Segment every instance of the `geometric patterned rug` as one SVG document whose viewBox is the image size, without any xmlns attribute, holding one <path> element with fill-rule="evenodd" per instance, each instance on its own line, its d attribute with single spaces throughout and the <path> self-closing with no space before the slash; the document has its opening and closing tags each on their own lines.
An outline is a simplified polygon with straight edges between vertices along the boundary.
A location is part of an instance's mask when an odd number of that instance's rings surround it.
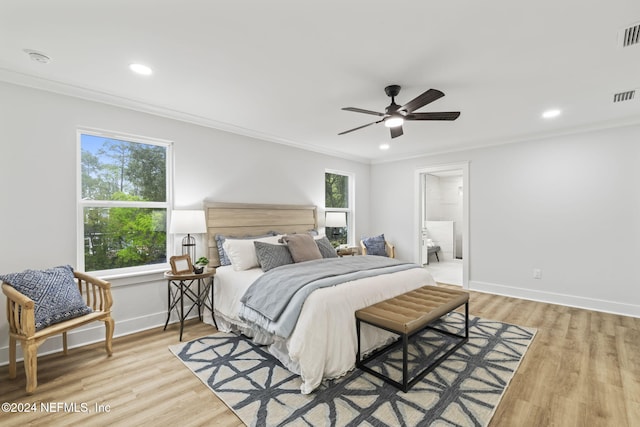
<svg viewBox="0 0 640 427">
<path fill-rule="evenodd" d="M 340 379 L 324 381 L 320 387 L 307 396 L 300 393 L 300 377 L 286 370 L 264 347 L 256 345 L 244 337 L 226 333 L 218 333 L 189 342 L 171 346 L 170 350 L 248 426 L 487 426 L 507 387 L 535 335 L 534 329 L 469 316 L 469 341 L 465 344 L 405 393 L 369 374 L 356 368 Z M 457 343 L 456 339 L 430 330 L 426 330 L 410 339 L 410 370 L 418 371 Z M 401 379 L 402 365 L 401 349 L 396 348 L 369 362 L 368 366 L 382 371 L 396 380 Z M 442 318 L 433 326 L 456 333 L 464 333 L 464 315 L 455 312 Z"/>
</svg>

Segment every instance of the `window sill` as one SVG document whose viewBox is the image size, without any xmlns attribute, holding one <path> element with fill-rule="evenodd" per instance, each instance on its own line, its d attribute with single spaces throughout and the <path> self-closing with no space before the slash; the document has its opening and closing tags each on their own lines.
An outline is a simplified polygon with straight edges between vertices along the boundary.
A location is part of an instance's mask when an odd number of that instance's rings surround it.
<svg viewBox="0 0 640 427">
<path fill-rule="evenodd" d="M 113 287 L 126 286 L 158 281 L 160 280 L 164 280 L 164 272 L 168 271 L 170 267 L 161 267 L 156 269 L 144 271 L 115 274 L 99 275 L 98 277 L 103 280 L 109 281 Z"/>
</svg>

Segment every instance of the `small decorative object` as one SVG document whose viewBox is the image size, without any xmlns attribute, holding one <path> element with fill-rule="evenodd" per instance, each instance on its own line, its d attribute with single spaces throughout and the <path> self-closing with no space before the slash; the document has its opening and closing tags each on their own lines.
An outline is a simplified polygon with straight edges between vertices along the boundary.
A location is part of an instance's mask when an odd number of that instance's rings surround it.
<svg viewBox="0 0 640 427">
<path fill-rule="evenodd" d="M 191 274 L 193 268 L 190 256 L 187 254 L 183 255 L 177 256 L 172 256 L 170 259 L 171 268 L 172 270 L 172 274 L 176 275 L 185 274 Z"/>
<path fill-rule="evenodd" d="M 195 265 L 193 266 L 193 270 L 195 274 L 202 274 L 209 262 L 208 258 L 207 258 L 203 256 L 197 259 Z"/>
</svg>

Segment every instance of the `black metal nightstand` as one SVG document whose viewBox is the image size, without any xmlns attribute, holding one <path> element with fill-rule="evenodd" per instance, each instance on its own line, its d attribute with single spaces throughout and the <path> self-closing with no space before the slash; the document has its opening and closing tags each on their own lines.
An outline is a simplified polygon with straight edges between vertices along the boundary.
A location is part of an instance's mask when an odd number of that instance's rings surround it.
<svg viewBox="0 0 640 427">
<path fill-rule="evenodd" d="M 182 339 L 184 321 L 194 308 L 197 307 L 199 319 L 202 321 L 203 307 L 210 309 L 215 327 L 217 328 L 214 312 L 214 295 L 213 282 L 215 273 L 215 269 L 211 269 L 200 274 L 187 274 L 177 275 L 170 272 L 165 272 L 163 276 L 167 279 L 168 299 L 168 304 L 167 317 L 164 328 L 166 330 L 172 310 L 175 309 L 180 321 L 180 342 Z M 192 304 L 185 313 L 185 296 Z"/>
</svg>

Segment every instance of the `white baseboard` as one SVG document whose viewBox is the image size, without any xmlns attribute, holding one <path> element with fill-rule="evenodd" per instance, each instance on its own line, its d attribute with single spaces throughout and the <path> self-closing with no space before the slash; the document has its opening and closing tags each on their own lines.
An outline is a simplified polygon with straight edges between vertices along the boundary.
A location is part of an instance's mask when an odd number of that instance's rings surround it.
<svg viewBox="0 0 640 427">
<path fill-rule="evenodd" d="M 640 318 L 640 306 L 616 302 L 520 288 L 478 281 L 469 281 L 469 290 L 517 298 L 604 312 L 621 315 Z M 166 320 L 166 311 L 156 313 L 120 321 L 116 317 L 114 337 L 123 336 L 162 326 Z M 75 348 L 98 342 L 103 342 L 105 331 L 103 322 L 96 322 L 88 326 L 67 332 L 68 348 Z M 62 335 L 47 339 L 38 349 L 39 356 L 62 351 Z M 0 366 L 7 365 L 9 355 L 8 346 L 0 347 Z M 18 360 L 22 360 L 22 351 L 18 344 L 17 354 Z M 177 323 L 173 315 L 169 323 Z M 197 317 L 196 313 L 188 319 Z M 118 351 L 115 345 L 113 351 Z"/>
<path fill-rule="evenodd" d="M 120 321 L 116 317 L 115 322 L 114 337 L 120 337 L 165 325 L 167 313 L 165 311 Z M 67 340 L 69 349 L 75 348 L 98 342 L 104 342 L 105 338 L 105 328 L 103 322 L 95 322 L 85 327 L 72 330 L 67 332 Z M 63 351 L 62 342 L 62 334 L 49 338 L 38 348 L 38 356 L 59 352 Z M 0 347 L 0 366 L 8 365 L 9 355 L 9 350 L 8 346 Z M 17 343 L 17 360 L 23 360 L 21 345 Z M 170 324 L 177 323 L 174 314 L 170 320 Z M 188 317 L 188 319 L 197 318 L 197 313 Z M 117 352 L 117 346 L 114 345 L 113 349 L 114 353 Z"/>
<path fill-rule="evenodd" d="M 570 295 L 514 287 L 478 281 L 469 281 L 469 290 L 477 291 L 511 297 L 579 308 L 633 317 L 640 318 L 640 306 L 636 305 Z"/>
</svg>

